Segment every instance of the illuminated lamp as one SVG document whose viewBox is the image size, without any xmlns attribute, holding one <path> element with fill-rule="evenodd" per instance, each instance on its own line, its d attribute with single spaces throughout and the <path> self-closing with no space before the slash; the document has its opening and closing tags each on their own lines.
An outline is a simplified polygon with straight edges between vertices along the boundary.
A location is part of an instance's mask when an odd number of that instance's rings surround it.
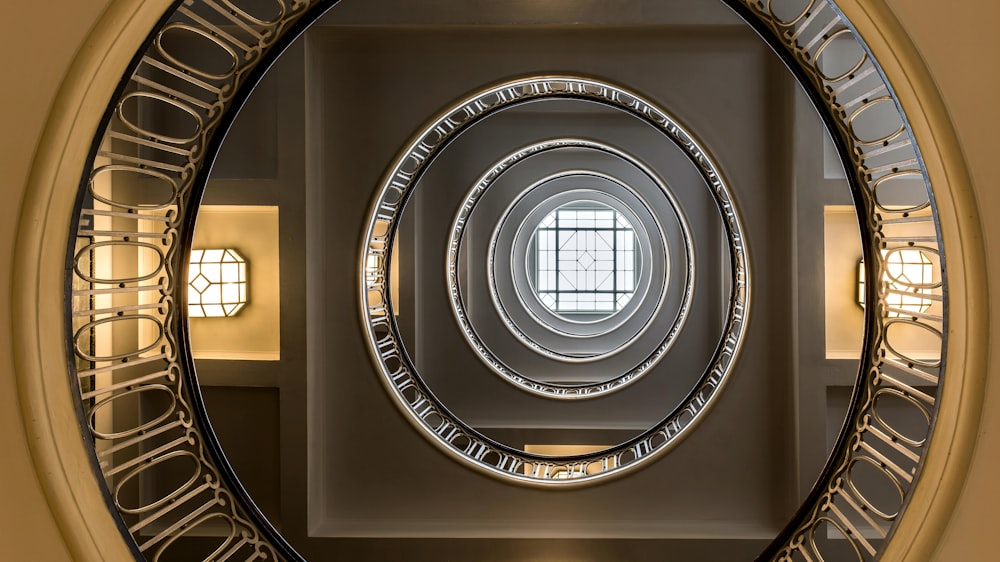
<svg viewBox="0 0 1000 562">
<path fill-rule="evenodd" d="M 229 317 L 238 313 L 248 301 L 247 261 L 236 249 L 215 249 L 193 250 L 191 254 L 189 273 L 188 303 L 189 317 Z"/>
<path fill-rule="evenodd" d="M 884 299 L 889 310 L 888 317 L 895 317 L 924 312 L 932 306 L 932 300 L 923 295 L 930 295 L 929 287 L 933 285 L 933 263 L 924 252 L 916 249 L 883 250 L 882 254 L 885 261 L 885 271 L 882 277 L 887 289 Z M 865 304 L 865 262 L 861 259 L 858 269 L 858 302 L 863 308 Z"/>
</svg>

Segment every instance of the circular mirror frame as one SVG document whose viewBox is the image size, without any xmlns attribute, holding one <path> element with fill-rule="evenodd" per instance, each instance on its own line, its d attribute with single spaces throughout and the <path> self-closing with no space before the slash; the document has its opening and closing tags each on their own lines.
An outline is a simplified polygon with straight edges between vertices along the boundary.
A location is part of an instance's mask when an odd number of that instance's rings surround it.
<svg viewBox="0 0 1000 562">
<path fill-rule="evenodd" d="M 879 236 L 880 228 L 893 224 L 884 222 L 874 213 L 870 194 L 864 190 L 873 181 L 863 160 L 864 150 L 849 150 L 855 142 L 845 121 L 848 117 L 836 97 L 836 90 L 820 77 L 813 64 L 818 46 L 825 45 L 821 34 L 816 35 L 819 40 L 800 43 L 800 39 L 812 38 L 805 30 L 818 22 L 831 24 L 826 30 L 839 26 L 860 41 L 847 20 L 836 6 L 830 3 L 809 1 L 801 16 L 788 21 L 779 21 L 759 2 L 728 0 L 728 4 L 743 16 L 768 41 L 806 88 L 834 135 L 834 139 L 847 166 L 855 194 L 859 199 L 859 214 L 865 235 L 865 256 L 868 264 L 878 264 L 878 243 L 896 243 L 895 238 Z M 902 388 L 898 379 L 890 380 L 879 373 L 887 352 L 884 345 L 884 323 L 879 319 L 884 315 L 873 312 L 876 307 L 869 307 L 867 318 L 866 354 L 848 420 L 828 464 L 815 488 L 795 518 L 762 555 L 760 559 L 787 558 L 812 548 L 805 537 L 819 521 L 833 517 L 850 517 L 854 516 L 834 508 L 836 499 L 852 498 L 851 491 L 841 488 L 837 483 L 862 444 L 869 447 L 894 446 L 895 441 L 875 435 L 869 426 L 872 390 L 895 386 L 892 390 L 932 404 L 930 426 L 935 423 L 938 406 L 935 396 L 915 394 L 913 388 Z M 933 177 L 943 179 L 953 172 L 955 185 L 939 185 L 940 193 L 953 196 L 946 199 L 948 216 L 947 232 L 972 236 L 965 228 L 951 222 L 957 220 L 956 208 L 972 212 L 971 203 L 962 191 L 968 181 L 961 158 L 957 153 L 934 142 L 928 130 L 939 131 L 951 138 L 951 130 L 935 102 L 933 91 L 923 74 L 912 79 L 914 83 L 907 83 L 905 78 L 901 80 L 908 101 L 914 104 L 918 111 L 919 137 L 932 148 Z M 215 445 L 203 450 L 201 459 L 214 472 L 223 475 L 222 489 L 236 490 L 239 505 L 228 504 L 226 516 L 239 523 L 242 536 L 260 549 L 280 552 L 283 558 L 300 559 L 260 516 L 249 499 L 242 497 L 238 480 L 226 468 L 225 458 Z M 923 319 L 938 324 L 932 329 L 941 334 L 949 333 L 945 325 L 955 314 L 964 325 L 972 328 L 969 335 L 951 335 L 965 345 L 955 348 L 957 362 L 978 372 L 984 365 L 982 358 L 973 350 L 973 344 L 983 342 L 985 318 L 969 310 L 947 311 L 946 305 L 946 313 L 935 319 Z M 306 13 L 306 8 L 322 8 L 297 3 L 298 10 L 287 13 L 288 19 L 268 24 L 273 28 L 270 33 L 261 34 L 256 47 L 248 49 L 241 71 L 232 74 L 233 85 L 252 85 L 261 75 L 253 68 L 261 59 L 260 55 L 266 47 L 283 44 L 274 40 L 274 32 L 285 28 L 302 30 L 291 23 Z M 966 261 L 970 267 L 980 264 L 982 247 L 972 240 L 973 248 L 959 251 L 960 246 L 950 245 L 965 261 L 957 261 L 960 284 L 955 286 L 968 304 L 970 294 L 983 294 L 982 274 L 963 266 Z M 905 491 L 904 507 L 913 501 L 913 484 L 928 460 L 925 456 L 928 445 L 926 441 L 914 449 L 908 449 L 906 465 L 913 467 L 909 471 L 898 463 L 878 463 L 883 468 L 902 473 L 900 482 Z M 209 104 L 213 119 L 208 125 L 214 131 L 225 130 L 231 121 L 232 110 L 244 101 L 246 93 L 234 97 L 239 88 L 231 87 L 212 91 L 216 104 Z M 979 401 L 966 398 L 959 407 L 951 402 L 946 424 L 949 435 L 967 431 L 978 410 Z M 202 144 L 188 153 L 192 166 L 182 168 L 185 177 L 184 192 L 172 204 L 191 202 L 190 189 L 198 184 L 194 179 L 204 162 Z M 958 464 L 940 460 L 930 463 L 935 474 L 959 470 L 968 457 L 968 445 L 958 444 L 956 451 L 963 460 L 954 461 Z M 211 442 L 211 428 L 201 411 L 196 417 L 187 419 L 190 432 Z M 102 122 L 84 174 L 84 189 L 94 168 L 93 161 L 112 115 L 109 111 Z M 901 44 L 905 47 L 909 45 L 899 29 L 894 27 L 878 38 L 880 52 L 888 52 L 886 45 Z M 885 83 L 886 96 L 901 113 L 904 139 L 914 143 L 913 133 L 892 88 Z M 186 397 L 197 392 L 197 388 L 181 387 L 181 379 L 193 378 L 193 373 L 185 372 L 178 378 L 173 370 L 163 377 L 180 393 Z M 882 268 L 869 265 L 867 280 L 869 302 L 878 302 L 878 291 L 875 282 Z M 918 151 L 916 158 L 899 162 L 908 170 L 927 180 L 928 172 Z M 883 7 L 873 10 L 874 14 L 858 9 L 854 12 L 862 17 L 895 24 Z M 925 486 L 931 495 L 939 489 L 946 495 L 944 503 L 953 502 L 956 491 L 953 482 L 945 486 Z M 877 526 L 883 536 L 891 538 L 900 518 L 899 514 Z M 919 60 L 911 50 L 891 62 L 921 69 Z M 870 66 L 884 82 L 884 72 L 876 65 L 869 49 L 865 45 L 865 58 L 858 67 Z M 875 555 L 871 546 L 860 533 L 852 533 L 848 538 L 855 546 Z M 935 387 L 940 388 L 944 366 L 943 351 L 937 374 L 914 375 L 925 381 L 930 376 Z M 942 251 L 941 237 L 942 225 L 935 214 L 932 219 L 938 235 L 926 244 Z M 980 388 L 974 376 L 963 376 L 961 371 L 955 371 L 963 389 Z M 178 326 L 174 323 L 167 323 L 173 333 L 168 332 L 164 346 L 176 344 Z M 144 62 L 137 56 L 114 100 L 118 100 L 136 65 Z M 36 166 L 59 161 L 59 157 L 44 151 Z M 171 308 L 170 301 L 166 300 L 155 312 L 177 314 L 177 307 Z M 18 356 L 18 364 L 28 371 L 35 372 L 32 360 Z M 28 296 L 39 292 L 23 279 L 19 279 L 18 287 L 26 290 Z M 921 509 L 928 509 L 934 503 L 925 493 L 919 500 Z M 15 314 L 20 318 L 33 318 L 33 312 L 19 307 Z M 935 296 L 947 304 L 947 296 L 943 286 L 935 289 Z M 25 203 L 28 209 L 44 208 L 44 204 L 34 199 Z M 59 493 L 67 493 L 64 486 L 50 480 L 48 484 Z M 914 525 L 907 526 L 906 539 L 917 539 Z M 28 244 L 33 247 L 46 245 L 31 234 Z M 173 216 L 175 226 L 182 226 L 185 221 L 183 214 Z M 31 181 L 46 188 L 47 176 Z M 67 282 L 67 308 L 72 312 L 72 301 Z M 30 263 L 30 258 L 19 252 L 19 263 Z M 169 22 L 165 16 L 157 25 L 158 30 Z M 892 76 L 902 76 L 898 66 L 892 69 Z M 930 101 L 922 106 L 918 100 L 930 95 Z M 77 227 L 75 219 L 71 239 L 77 237 Z M 51 391 L 44 389 L 37 392 L 48 397 Z M 34 385 L 26 394 L 36 396 Z M 169 257 L 176 262 L 178 254 L 174 252 Z M 180 407 L 190 407 L 183 401 L 178 401 Z M 905 551 L 906 547 L 899 547 L 895 554 Z M 931 207 L 936 213 L 937 209 L 931 198 Z M 21 336 L 32 342 L 34 336 Z M 852 119 L 860 114 L 856 111 L 851 113 Z M 205 134 L 200 140 L 206 140 L 212 136 Z M 60 131 L 52 134 L 58 137 L 64 133 Z M 75 154 L 67 159 L 74 162 Z M 845 523 L 848 530 L 855 527 Z M 886 541 L 890 546 L 899 543 Z M 852 80 L 845 75 L 841 80 Z M 78 82 L 72 82 L 73 87 L 78 87 Z M 61 104 L 58 111 L 65 111 Z M 867 105 L 869 101 L 858 100 Z M 179 368 L 189 367 L 178 364 Z"/>
</svg>

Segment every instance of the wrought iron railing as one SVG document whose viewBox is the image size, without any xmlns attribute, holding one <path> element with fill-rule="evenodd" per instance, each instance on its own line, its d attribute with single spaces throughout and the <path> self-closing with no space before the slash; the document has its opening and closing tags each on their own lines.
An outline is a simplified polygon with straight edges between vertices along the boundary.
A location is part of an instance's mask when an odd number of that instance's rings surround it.
<svg viewBox="0 0 1000 562">
<path fill-rule="evenodd" d="M 763 560 L 827 560 L 818 537 L 842 537 L 859 560 L 875 559 L 890 536 L 916 481 L 933 424 L 938 392 L 943 374 L 947 308 L 944 261 L 932 190 L 904 112 L 874 57 L 834 2 L 810 0 L 803 2 L 783 2 L 789 12 L 778 15 L 769 2 L 741 2 L 732 6 L 773 48 L 804 87 L 823 118 L 837 146 L 850 182 L 861 232 L 866 272 L 865 284 L 867 308 L 863 351 L 858 378 L 845 424 L 823 472 L 791 522 L 758 559 Z M 919 249 L 934 257 L 935 272 L 930 283 L 915 283 L 894 279 L 887 283 L 887 256 L 905 249 Z M 837 40 L 859 46 L 857 63 L 832 75 L 824 74 L 823 55 Z M 882 486 L 898 494 L 898 502 L 873 501 L 872 490 L 855 485 L 858 466 L 874 470 L 883 477 Z M 923 331 L 939 343 L 922 350 L 919 358 L 899 351 L 900 326 Z M 914 409 L 927 424 L 916 432 L 883 414 L 891 401 Z M 894 308 L 887 297 L 899 291 L 916 292 L 936 305 L 924 312 Z M 881 111 L 881 127 L 865 126 Z M 892 110 L 893 119 L 888 119 L 883 110 Z M 889 204 L 888 190 L 897 190 Z"/>
<path fill-rule="evenodd" d="M 70 330 L 75 371 L 84 405 L 85 423 L 112 500 L 138 555 L 154 561 L 168 556 L 172 544 L 183 536 L 218 536 L 220 544 L 205 557 L 212 560 L 301 559 L 258 510 L 228 464 L 209 423 L 195 377 L 186 328 L 186 270 L 195 216 L 212 161 L 236 113 L 264 72 L 286 46 L 335 1 L 276 0 L 269 5 L 254 2 L 252 10 L 229 0 L 177 1 L 153 31 L 122 82 L 95 140 L 91 165 L 84 176 L 70 249 L 71 275 Z M 139 480 L 180 472 L 191 476 L 172 489 L 160 491 L 139 490 Z M 203 51 L 192 58 L 192 48 Z"/>
<path fill-rule="evenodd" d="M 210 167 L 235 114 L 266 69 L 288 44 L 335 1 L 274 0 L 265 13 L 247 11 L 237 0 L 191 0 L 176 3 L 161 20 L 122 81 L 95 138 L 90 165 L 85 169 L 69 245 L 67 337 L 71 340 L 73 376 L 83 405 L 85 431 L 125 534 L 133 540 L 137 558 L 163 559 L 177 539 L 210 531 L 220 542 L 206 560 L 301 559 L 254 505 L 224 457 L 204 410 L 190 354 L 185 313 L 185 257 L 190 250 L 194 220 Z M 835 542 L 862 560 L 876 559 L 904 509 L 917 478 L 934 421 L 938 392 L 943 377 L 947 308 L 942 248 L 932 192 L 907 120 L 879 66 L 837 6 L 828 0 L 788 0 L 780 11 L 768 0 L 726 0 L 772 47 L 804 87 L 826 122 L 848 171 L 862 233 L 868 306 L 862 362 L 848 417 L 827 466 L 795 517 L 761 556 L 760 560 L 830 560 L 824 549 Z M 936 269 L 932 282 L 915 283 L 900 278 L 886 283 L 887 262 L 895 251 L 921 249 Z M 836 41 L 858 44 L 858 63 L 834 76 L 824 74 L 823 56 Z M 168 491 L 139 491 L 138 480 L 166 470 L 190 475 Z M 916 330 L 938 342 L 936 351 L 915 356 L 897 345 L 900 334 Z M 853 476 L 861 470 L 873 471 L 898 500 L 885 505 Z M 889 295 L 916 291 L 932 305 L 924 311 L 893 309 Z M 889 404 L 908 409 L 927 424 L 916 432 L 884 414 Z M 875 115 L 889 111 L 897 121 L 881 132 L 871 125 Z M 191 48 L 206 50 L 211 56 L 189 59 Z M 170 120 L 151 119 L 153 114 L 170 114 Z M 818 540 L 837 535 L 842 541 Z"/>
</svg>

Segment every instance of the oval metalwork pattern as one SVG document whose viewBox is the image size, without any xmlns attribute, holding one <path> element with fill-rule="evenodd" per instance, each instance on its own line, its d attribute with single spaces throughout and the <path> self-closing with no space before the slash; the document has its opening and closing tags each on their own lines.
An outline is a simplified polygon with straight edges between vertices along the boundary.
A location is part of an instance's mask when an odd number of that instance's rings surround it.
<svg viewBox="0 0 1000 562">
<path fill-rule="evenodd" d="M 69 246 L 73 265 L 71 302 L 75 368 L 89 432 L 101 445 L 95 460 L 114 490 L 112 495 L 138 552 L 153 561 L 170 556 L 175 540 L 221 524 L 230 531 L 204 554 L 212 560 L 271 560 L 299 558 L 249 501 L 240 484 L 220 466 L 220 453 L 191 389 L 191 364 L 182 329 L 184 308 L 173 304 L 186 302 L 182 240 L 192 230 L 197 204 L 197 179 L 206 162 L 210 142 L 240 92 L 247 93 L 258 78 L 264 51 L 278 43 L 308 13 L 315 18 L 329 3 L 275 0 L 271 6 L 234 0 L 198 0 L 176 4 L 136 61 L 105 120 L 84 185 L 93 202 L 82 204 L 74 239 Z M 156 496 L 140 502 L 123 495 L 128 484 L 164 468 L 184 466 L 187 476 Z M 139 347 L 110 353 L 103 349 L 115 324 L 130 324 L 147 334 Z M 106 265 L 114 252 L 143 252 L 143 269 L 137 274 L 116 274 Z M 145 411 L 138 423 L 117 422 L 110 412 L 113 406 L 135 403 L 142 397 Z M 140 179 L 147 186 L 138 193 L 116 194 L 105 187 L 112 175 Z M 209 48 L 223 64 L 204 68 L 193 64 L 186 48 Z M 143 105 L 157 106 L 173 119 L 146 124 L 135 119 L 135 112 Z"/>
<path fill-rule="evenodd" d="M 202 475 L 200 461 L 195 455 L 188 451 L 172 451 L 134 469 L 123 476 L 115 486 L 114 491 L 115 502 L 118 509 L 127 514 L 139 514 L 159 508 L 179 497 L 193 486 Z M 190 463 L 193 470 L 190 477 L 172 490 L 157 498 L 135 507 L 127 507 L 123 504 L 121 491 L 129 483 L 142 478 L 154 474 L 159 470 L 167 471 L 162 467 L 178 464 L 177 460 L 186 460 Z"/>
<path fill-rule="evenodd" d="M 89 361 L 111 361 L 126 360 L 131 356 L 140 356 L 156 349 L 164 334 L 164 328 L 159 317 L 146 314 L 130 315 L 121 314 L 111 317 L 93 321 L 86 324 L 78 330 L 74 339 L 74 349 L 78 356 Z M 152 343 L 134 350 L 119 352 L 108 355 L 95 355 L 85 350 L 85 346 L 82 340 L 83 336 L 89 336 L 90 331 L 99 329 L 103 325 L 113 324 L 118 325 L 128 322 L 134 323 L 136 332 L 141 330 L 140 324 L 151 324 L 156 332 L 152 339 Z"/>
<path fill-rule="evenodd" d="M 172 390 L 163 384 L 150 384 L 136 387 L 112 394 L 95 403 L 90 410 L 89 425 L 94 437 L 109 440 L 113 440 L 138 436 L 152 429 L 177 416 L 175 410 L 177 400 Z M 160 406 L 162 411 L 154 411 L 157 415 L 152 419 L 145 421 L 140 420 L 134 427 L 115 427 L 114 432 L 107 432 L 97 429 L 97 419 L 104 409 L 110 410 L 119 402 L 126 402 L 131 399 L 138 400 L 142 396 L 149 396 L 152 395 L 160 395 L 166 399 L 165 404 Z"/>
<path fill-rule="evenodd" d="M 190 143 L 198 139 L 204 128 L 203 118 L 194 108 L 174 97 L 156 92 L 141 92 L 128 93 L 118 105 L 118 118 L 122 124 L 135 133 L 166 143 L 181 145 Z M 143 105 L 150 106 L 159 106 L 173 110 L 174 118 L 165 120 L 175 124 L 179 121 L 184 130 L 190 129 L 192 133 L 188 136 L 173 136 L 177 133 L 170 134 L 148 130 L 142 127 L 126 115 L 141 111 Z M 190 68 L 185 67 L 184 71 L 191 72 Z M 153 111 L 148 106 L 146 110 Z M 134 100 L 133 104 L 127 103 Z"/>
<path fill-rule="evenodd" d="M 200 28 L 185 23 L 173 23 L 166 26 L 157 36 L 155 44 L 158 52 L 164 59 L 176 67 L 206 79 L 224 80 L 232 76 L 238 67 L 238 56 L 234 48 L 215 36 Z M 187 34 L 193 37 L 187 41 L 194 43 L 198 41 L 198 37 L 202 38 L 202 43 L 213 45 L 225 55 L 229 66 L 221 73 L 205 70 L 184 62 L 180 59 L 180 55 L 173 55 L 164 44 L 164 40 L 169 37 L 171 31 L 175 31 L 174 36 Z"/>
<path fill-rule="evenodd" d="M 144 210 L 150 211 L 168 208 L 176 200 L 178 193 L 178 186 L 170 177 L 158 171 L 131 165 L 109 165 L 102 166 L 95 170 L 88 187 L 90 196 L 96 200 L 107 205 L 114 206 L 133 211 Z M 129 173 L 136 176 L 154 180 L 158 183 L 166 186 L 166 192 L 153 197 L 150 202 L 138 205 L 122 201 L 115 201 L 100 194 L 95 188 L 95 184 L 101 183 L 104 173 L 113 178 L 116 172 L 123 174 Z M 145 186 L 147 191 L 157 189 Z"/>
<path fill-rule="evenodd" d="M 275 12 L 261 15 L 239 0 L 192 0 L 176 3 L 160 24 L 182 23 L 216 40 L 238 56 L 234 70 L 221 79 L 190 72 L 147 44 L 127 73 L 95 141 L 90 165 L 83 171 L 81 195 L 96 188 L 94 208 L 81 205 L 68 246 L 70 292 L 66 336 L 73 339 L 80 327 L 128 310 L 126 302 L 160 303 L 155 310 L 164 328 L 157 345 L 138 349 L 125 362 L 89 360 L 102 356 L 96 349 L 77 349 L 71 361 L 89 431 L 100 444 L 94 460 L 110 483 L 123 474 L 181 451 L 196 456 L 205 477 L 185 485 L 184 499 L 152 509 L 156 518 L 141 519 L 122 511 L 121 518 L 140 553 L 155 561 L 179 537 L 206 521 L 217 519 L 233 530 L 208 557 L 216 560 L 301 559 L 252 504 L 227 466 L 206 422 L 187 355 L 183 317 L 185 297 L 180 277 L 207 165 L 219 147 L 211 142 L 229 126 L 234 101 L 245 96 L 286 42 L 334 1 L 274 0 Z M 867 273 L 867 302 L 880 302 L 888 289 L 875 277 L 884 267 L 881 251 L 920 245 L 940 250 L 933 196 L 912 133 L 876 61 L 831 0 L 803 0 L 779 11 L 771 0 L 723 0 L 759 32 L 797 76 L 824 117 L 848 171 L 861 223 Z M 884 389 L 927 412 L 927 435 L 931 434 L 938 390 L 946 367 L 941 349 L 916 361 L 888 345 L 889 320 L 883 307 L 870 306 L 866 313 L 867 336 L 857 388 L 846 424 L 827 465 L 797 516 L 761 555 L 762 560 L 829 560 L 816 536 L 830 527 L 858 560 L 877 559 L 880 544 L 869 537 L 889 540 L 899 515 L 875 518 L 843 478 L 857 462 L 872 463 L 896 480 L 908 499 L 919 473 L 926 443 L 877 415 L 877 398 Z M 98 431 L 88 423 L 98 404 L 130 392 L 166 387 L 172 397 L 170 415 L 159 416 L 140 432 L 127 427 Z M 170 194 L 159 193 L 147 202 L 117 201 L 92 181 L 107 166 L 135 166 L 167 182 Z M 99 274 L 102 248 L 133 248 L 148 235 L 162 259 L 155 273 L 120 278 Z M 514 460 L 457 431 L 442 416 L 430 416 L 442 447 L 463 449 L 466 458 L 483 459 L 485 471 L 505 471 Z M 857 42 L 867 55 L 855 70 L 831 76 L 819 73 L 817 60 L 832 35 Z M 180 132 L 148 130 L 130 120 L 128 106 L 141 103 L 163 104 L 187 123 Z M 947 278 L 938 270 L 942 285 L 929 290 L 933 307 L 907 320 L 912 329 L 946 335 Z M 411 405 L 422 399 L 417 384 L 399 359 L 390 357 L 384 365 L 396 388 Z M 899 128 L 870 134 L 855 134 L 875 103 L 899 113 Z M 601 463 L 601 467 L 636 461 L 669 437 L 670 426 Z M 368 326 L 377 346 L 392 342 L 387 318 Z M 132 220 L 137 226 L 127 231 L 93 224 L 94 216 Z M 540 462 L 526 465 L 538 479 L 580 465 L 554 466 Z M 417 148 L 399 165 L 401 180 L 418 169 L 422 161 Z M 477 107 L 461 107 L 441 122 L 446 126 L 481 112 Z M 377 222 L 369 228 L 375 242 L 387 247 L 390 242 L 378 233 L 390 224 Z M 676 424 L 690 423 L 697 412 L 681 412 Z M 93 323 L 90 342 L 106 337 Z M 642 106 L 641 100 L 622 96 L 617 102 Z M 931 234 L 913 236 L 914 225 L 922 226 Z M 906 206 L 894 205 L 900 191 Z M 882 196 L 891 184 L 893 197 Z"/>
<path fill-rule="evenodd" d="M 123 284 L 138 283 L 152 279 L 161 273 L 165 266 L 165 257 L 163 249 L 155 244 L 130 240 L 128 236 L 122 236 L 122 240 L 105 240 L 88 244 L 78 251 L 74 257 L 74 271 L 81 280 L 91 283 L 100 284 Z M 109 249 L 116 248 L 125 248 L 152 253 L 155 257 L 155 267 L 148 267 L 148 271 L 139 271 L 136 275 L 99 277 L 94 274 L 86 273 L 81 270 L 81 264 L 88 263 L 92 268 L 97 258 L 94 254 L 99 250 L 105 248 Z"/>
</svg>

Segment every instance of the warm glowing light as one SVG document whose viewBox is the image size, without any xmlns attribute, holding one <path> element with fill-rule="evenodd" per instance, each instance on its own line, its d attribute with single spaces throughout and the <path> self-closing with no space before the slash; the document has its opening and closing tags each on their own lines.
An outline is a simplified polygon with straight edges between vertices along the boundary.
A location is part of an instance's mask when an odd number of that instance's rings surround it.
<svg viewBox="0 0 1000 562">
<path fill-rule="evenodd" d="M 386 308 L 385 282 L 388 281 L 389 293 L 394 304 L 393 315 L 399 315 L 399 244 L 397 235 L 394 239 L 391 254 L 391 260 L 389 265 L 388 280 L 384 279 L 385 254 L 369 252 L 366 256 L 364 263 L 365 281 L 370 288 L 367 292 L 368 304 L 372 316 L 384 316 Z"/>
<path fill-rule="evenodd" d="M 380 262 L 378 256 L 371 254 L 369 254 L 366 259 L 366 279 L 371 285 L 378 277 Z"/>
<path fill-rule="evenodd" d="M 930 288 L 934 286 L 933 277 L 934 265 L 925 253 L 917 249 L 904 249 L 886 250 L 882 249 L 882 254 L 885 261 L 885 270 L 882 280 L 886 289 L 884 298 L 890 318 L 924 312 L 932 306 L 932 300 L 926 296 L 930 294 Z M 863 259 L 858 266 L 858 302 L 863 307 L 865 303 L 865 265 Z"/>
<path fill-rule="evenodd" d="M 189 272 L 188 304 L 190 317 L 228 317 L 237 314 L 248 301 L 247 261 L 236 249 L 206 249 L 192 251 Z"/>
<path fill-rule="evenodd" d="M 525 452 L 551 457 L 581 455 L 586 455 L 611 448 L 607 445 L 544 444 L 526 444 L 524 448 Z M 556 466 L 549 469 L 548 478 L 558 480 L 581 478 L 600 472 L 602 468 L 602 462 L 589 462 L 584 464 L 580 463 L 563 466 Z M 543 476 L 538 471 L 540 467 L 527 462 L 524 467 L 524 473 L 528 475 Z M 615 467 L 615 460 L 610 460 L 610 466 Z"/>
</svg>

